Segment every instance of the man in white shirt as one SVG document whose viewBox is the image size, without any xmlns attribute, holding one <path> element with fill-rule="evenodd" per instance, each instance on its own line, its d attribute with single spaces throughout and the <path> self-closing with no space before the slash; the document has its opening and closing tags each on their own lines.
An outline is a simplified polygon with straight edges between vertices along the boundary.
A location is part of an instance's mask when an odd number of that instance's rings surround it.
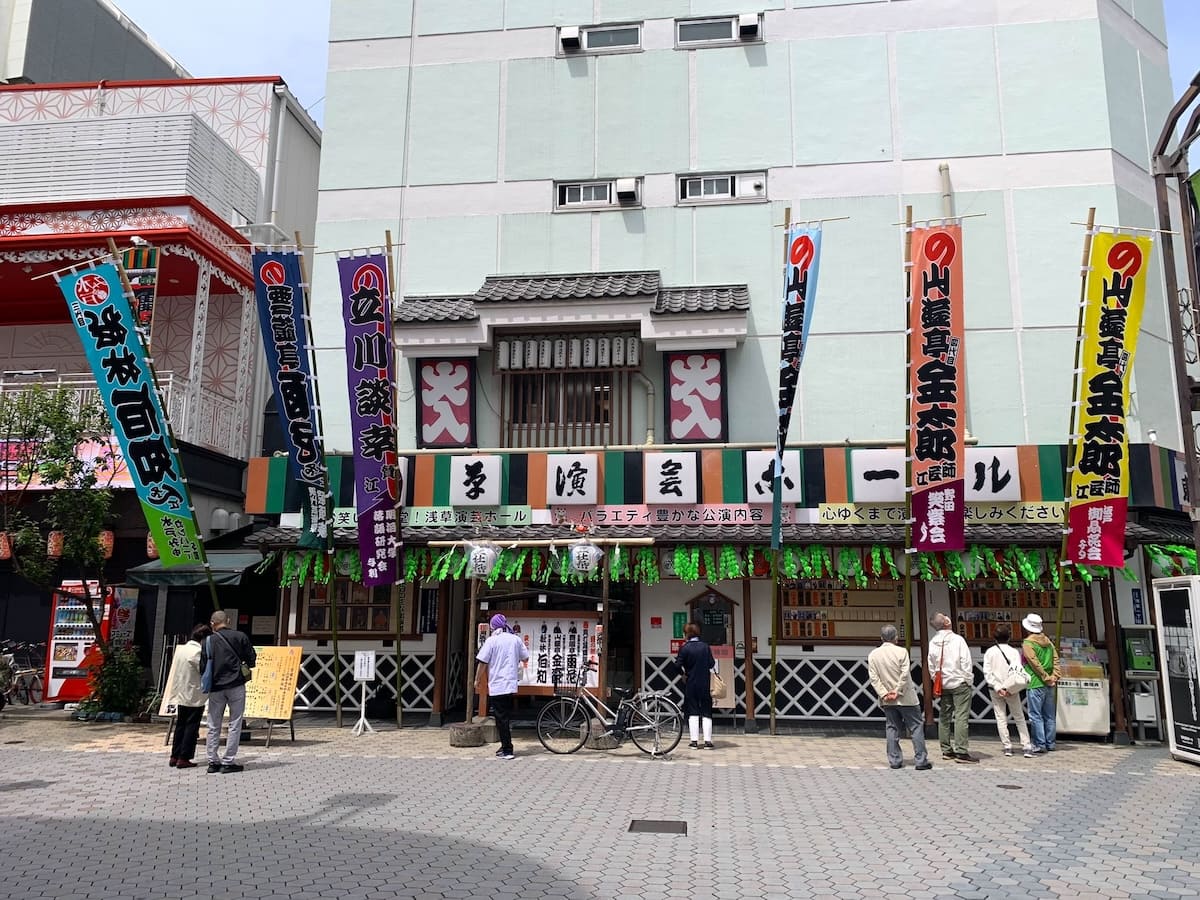
<svg viewBox="0 0 1200 900">
<path fill-rule="evenodd" d="M 952 759 L 961 763 L 975 763 L 979 760 L 968 753 L 968 723 L 973 692 L 974 674 L 971 652 L 965 640 L 953 631 L 950 616 L 939 612 L 934 615 L 930 623 L 936 632 L 931 640 L 927 659 L 930 678 L 934 684 L 940 671 L 942 690 L 939 707 L 939 739 L 944 759 Z"/>
<path fill-rule="evenodd" d="M 501 759 L 510 760 L 515 758 L 511 734 L 511 721 L 518 689 L 520 664 L 531 656 L 520 637 L 508 631 L 506 617 L 502 614 L 496 614 L 490 620 L 491 634 L 483 644 L 477 656 L 477 669 L 475 679 L 475 688 L 478 693 L 487 695 L 489 704 L 495 718 L 501 746 L 495 755 Z"/>
<path fill-rule="evenodd" d="M 881 644 L 868 655 L 868 669 L 869 681 L 877 694 L 886 719 L 886 753 L 891 768 L 898 769 L 903 766 L 903 755 L 899 738 L 902 733 L 909 734 L 913 744 L 916 770 L 932 769 L 932 763 L 928 761 L 924 735 L 924 722 L 919 707 L 916 687 L 911 678 L 911 662 L 909 652 L 897 645 L 898 633 L 895 625 L 885 625 L 881 630 Z"/>
</svg>

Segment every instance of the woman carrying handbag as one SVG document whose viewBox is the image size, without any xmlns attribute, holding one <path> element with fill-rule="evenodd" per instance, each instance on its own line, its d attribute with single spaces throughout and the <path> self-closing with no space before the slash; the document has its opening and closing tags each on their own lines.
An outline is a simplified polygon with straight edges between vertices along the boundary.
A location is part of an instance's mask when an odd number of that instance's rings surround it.
<svg viewBox="0 0 1200 900">
<path fill-rule="evenodd" d="M 1034 755 L 1020 696 L 1021 692 L 1029 683 L 1020 650 L 1011 647 L 1008 643 L 1011 637 L 1011 629 L 1008 624 L 1002 623 L 996 626 L 994 634 L 996 643 L 986 651 L 983 662 L 984 678 L 990 689 L 997 728 L 1006 756 L 1014 756 L 1008 728 L 1008 715 L 1012 714 L 1023 750 L 1024 757 L 1031 759 Z"/>
<path fill-rule="evenodd" d="M 684 631 L 687 640 L 679 650 L 675 664 L 685 674 L 684 701 L 684 713 L 688 721 L 690 736 L 689 749 L 715 749 L 712 740 L 713 717 L 712 674 L 716 667 L 715 660 L 708 645 L 700 637 L 700 627 L 696 623 L 688 622 Z"/>
</svg>

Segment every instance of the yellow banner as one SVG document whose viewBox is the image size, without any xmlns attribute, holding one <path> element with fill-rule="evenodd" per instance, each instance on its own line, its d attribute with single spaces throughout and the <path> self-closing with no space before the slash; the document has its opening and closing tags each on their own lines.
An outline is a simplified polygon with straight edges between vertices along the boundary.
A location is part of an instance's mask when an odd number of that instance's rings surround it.
<svg viewBox="0 0 1200 900">
<path fill-rule="evenodd" d="M 1059 501 L 1027 502 L 968 503 L 965 509 L 965 522 L 974 525 L 997 524 L 1062 524 L 1065 520 L 1065 505 Z M 841 503 L 823 503 L 818 506 L 818 519 L 821 524 L 856 525 L 904 524 L 905 506 L 898 504 Z"/>
</svg>

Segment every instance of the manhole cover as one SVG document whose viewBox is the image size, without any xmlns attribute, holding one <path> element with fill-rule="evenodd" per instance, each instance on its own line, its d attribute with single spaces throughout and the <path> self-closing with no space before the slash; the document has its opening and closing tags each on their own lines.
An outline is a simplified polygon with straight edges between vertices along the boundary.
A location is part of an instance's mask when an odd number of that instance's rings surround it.
<svg viewBox="0 0 1200 900">
<path fill-rule="evenodd" d="M 1007 790 L 1018 790 L 1022 789 L 1020 785 L 1008 784 L 997 784 L 996 787 Z"/>
<path fill-rule="evenodd" d="M 673 820 L 631 820 L 628 832 L 647 833 L 687 834 L 687 827 L 686 822 Z"/>
</svg>

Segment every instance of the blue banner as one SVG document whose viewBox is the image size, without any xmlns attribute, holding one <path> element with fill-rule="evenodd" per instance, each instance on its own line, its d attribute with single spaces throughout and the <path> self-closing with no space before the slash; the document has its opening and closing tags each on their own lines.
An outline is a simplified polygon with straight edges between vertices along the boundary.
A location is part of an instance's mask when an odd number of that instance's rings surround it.
<svg viewBox="0 0 1200 900">
<path fill-rule="evenodd" d="M 304 522 L 299 546 L 324 550 L 330 543 L 330 496 L 321 436 L 318 427 L 315 386 L 311 371 L 299 253 L 293 250 L 259 251 L 253 253 L 252 269 L 254 274 L 256 299 L 267 364 L 293 476 L 303 487 Z"/>
<path fill-rule="evenodd" d="M 205 558 L 181 470 L 129 299 L 125 295 L 117 267 L 112 263 L 101 263 L 56 279 L 70 309 L 71 319 L 79 335 L 151 533 L 163 565 L 197 564 Z"/>
</svg>

